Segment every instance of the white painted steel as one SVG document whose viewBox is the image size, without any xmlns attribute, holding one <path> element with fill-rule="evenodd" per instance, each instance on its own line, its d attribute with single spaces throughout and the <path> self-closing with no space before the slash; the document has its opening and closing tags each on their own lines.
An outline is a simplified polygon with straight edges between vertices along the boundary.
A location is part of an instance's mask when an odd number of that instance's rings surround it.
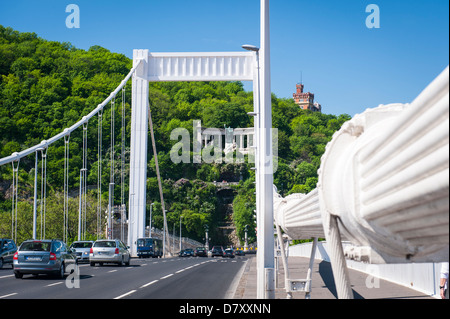
<svg viewBox="0 0 450 319">
<path fill-rule="evenodd" d="M 133 64 L 136 68 L 136 72 L 132 80 L 132 103 L 131 126 L 130 159 L 129 203 L 128 230 L 128 245 L 131 249 L 131 254 L 133 257 L 137 256 L 137 249 L 136 242 L 139 237 L 144 237 L 145 226 L 146 200 L 147 159 L 148 123 L 148 105 L 149 87 L 147 79 L 148 73 L 148 50 L 133 50 Z"/>
<path fill-rule="evenodd" d="M 258 158 L 256 164 L 257 183 L 260 183 L 256 191 L 261 193 L 258 199 L 260 202 L 258 216 L 261 220 L 258 224 L 258 237 L 257 242 L 258 246 L 257 263 L 257 299 L 275 299 L 275 283 L 271 276 L 274 272 L 275 263 L 274 260 L 274 250 L 273 197 L 273 172 L 274 164 L 272 144 L 272 116 L 271 93 L 270 42 L 270 19 L 269 0 L 261 0 L 261 21 L 260 25 L 261 47 L 259 51 L 260 81 L 260 111 L 258 115 L 258 146 Z"/>
<path fill-rule="evenodd" d="M 324 238 L 323 223 L 319 203 L 318 190 L 316 189 L 307 194 L 291 194 L 284 198 L 282 198 L 274 189 L 274 217 L 277 224 L 281 226 L 285 233 L 290 237 L 294 239 L 309 239 L 313 237 Z"/>
<path fill-rule="evenodd" d="M 318 224 L 323 224 L 323 232 L 330 248 L 329 253 L 339 298 L 353 298 L 344 253 L 341 242 L 344 237 L 359 247 L 345 253 L 355 259 L 375 263 L 446 262 L 449 258 L 449 69 L 447 67 L 411 104 L 390 104 L 367 110 L 344 124 L 327 145 L 318 174 L 319 178 L 317 189 L 307 195 L 297 194 L 282 198 L 275 192 L 274 201 L 274 220 L 292 239 L 303 239 L 323 235 L 315 233 Z"/>
<path fill-rule="evenodd" d="M 449 158 L 448 144 L 449 138 L 448 119 L 449 113 L 448 90 L 448 67 L 409 105 L 394 104 L 367 110 L 343 125 L 327 146 L 319 173 L 319 193 L 324 199 L 320 201 L 322 213 L 337 216 L 340 220 L 342 234 L 356 244 L 369 247 L 366 258 L 373 263 L 416 262 L 435 262 L 448 260 L 449 228 Z"/>
<path fill-rule="evenodd" d="M 146 50 L 133 50 L 136 72 L 133 78 L 132 100 L 131 143 L 130 156 L 129 221 L 128 244 L 131 248 L 132 257 L 137 255 L 136 239 L 144 235 L 146 209 L 145 204 L 146 196 L 147 152 L 149 87 L 147 82 L 166 81 L 257 81 L 258 70 L 255 66 L 256 58 L 256 52 L 183 53 L 153 53 Z M 254 91 L 255 103 L 259 100 L 255 97 L 259 91 Z"/>
<path fill-rule="evenodd" d="M 219 52 L 188 53 L 185 52 L 181 53 L 149 53 L 148 68 L 148 80 L 156 82 L 161 81 L 253 81 L 253 64 L 254 54 L 251 52 Z"/>
</svg>

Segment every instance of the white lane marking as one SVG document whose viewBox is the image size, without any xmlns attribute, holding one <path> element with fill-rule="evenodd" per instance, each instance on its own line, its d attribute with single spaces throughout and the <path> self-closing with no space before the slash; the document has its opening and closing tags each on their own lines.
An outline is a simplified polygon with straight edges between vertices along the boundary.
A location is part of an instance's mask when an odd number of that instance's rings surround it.
<svg viewBox="0 0 450 319">
<path fill-rule="evenodd" d="M 175 274 L 170 274 L 168 275 L 167 275 L 163 277 L 159 278 L 161 279 L 165 279 L 170 277 L 174 275 Z"/>
<path fill-rule="evenodd" d="M 132 290 L 124 294 L 114 298 L 115 300 L 120 299 L 129 295 L 134 294 L 132 293 L 136 292 L 136 290 Z"/>
<path fill-rule="evenodd" d="M 160 280 L 154 280 L 146 284 L 141 286 L 140 288 L 144 288 L 153 284 L 159 281 Z"/>
<path fill-rule="evenodd" d="M 61 284 L 64 282 L 55 282 L 57 283 L 50 284 L 45 287 L 49 287 Z"/>
<path fill-rule="evenodd" d="M 18 294 L 16 293 L 12 293 L 10 294 L 5 295 L 1 296 L 0 295 L 0 299 L 9 297 Z"/>
<path fill-rule="evenodd" d="M 5 278 L 12 277 L 15 275 L 4 275 L 6 276 L 1 276 L 0 279 Z"/>
<path fill-rule="evenodd" d="M 176 275 L 177 274 L 183 272 L 189 269 L 191 269 L 197 266 L 204 264 L 205 263 L 212 262 L 215 260 L 210 260 L 195 264 L 179 270 L 175 272 Z M 154 280 L 150 282 L 141 286 L 140 289 L 143 288 L 147 287 L 159 281 L 159 280 Z M 116 298 L 114 299 L 119 299 L 135 292 L 135 290 L 133 290 L 128 293 L 123 295 Z M 172 273 L 162 277 L 159 279 L 162 280 L 168 278 L 174 275 L 174 273 Z M 159 263 L 157 262 L 153 262 L 153 264 Z M 147 264 L 143 264 L 142 266 L 146 265 Z"/>
<path fill-rule="evenodd" d="M 118 271 L 116 270 L 112 270 L 108 271 L 108 273 L 112 273 Z"/>
</svg>

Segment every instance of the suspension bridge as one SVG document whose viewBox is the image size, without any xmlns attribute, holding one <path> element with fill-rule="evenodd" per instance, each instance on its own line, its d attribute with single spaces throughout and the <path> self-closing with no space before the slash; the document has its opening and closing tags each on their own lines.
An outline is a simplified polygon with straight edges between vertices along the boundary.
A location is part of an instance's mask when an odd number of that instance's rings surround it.
<svg viewBox="0 0 450 319">
<path fill-rule="evenodd" d="M 64 141 L 64 203 L 63 218 L 64 240 L 67 240 L 67 226 L 68 216 L 70 137 L 75 130 L 83 130 L 83 158 L 80 176 L 78 238 L 83 240 L 85 232 L 87 177 L 87 125 L 93 117 L 98 116 L 98 157 L 102 159 L 102 113 L 110 107 L 112 122 L 116 101 L 125 105 L 125 88 L 128 81 L 132 81 L 131 104 L 131 128 L 128 209 L 128 241 L 132 254 L 136 254 L 136 239 L 145 235 L 147 153 L 149 132 L 154 150 L 157 173 L 159 175 L 149 101 L 149 82 L 166 81 L 253 81 L 254 111 L 247 114 L 255 117 L 254 138 L 256 181 L 256 213 L 258 232 L 257 277 L 257 298 L 275 298 L 275 253 L 283 259 L 286 292 L 309 291 L 311 278 L 309 273 L 304 280 L 289 278 L 282 232 L 292 239 L 326 238 L 339 298 L 353 299 L 341 240 L 348 240 L 356 246 L 354 258 L 371 263 L 447 262 L 449 238 L 448 122 L 449 108 L 448 100 L 449 82 L 448 66 L 410 105 L 389 105 L 366 111 L 345 124 L 328 145 L 321 164 L 317 189 L 306 195 L 296 194 L 282 199 L 273 188 L 273 169 L 274 165 L 271 132 L 270 48 L 268 0 L 261 0 L 261 48 L 244 44 L 244 52 L 156 53 L 145 50 L 133 50 L 133 67 L 113 92 L 99 105 L 75 124 L 53 137 L 25 150 L 0 159 L 0 165 L 11 164 L 13 173 L 12 184 L 12 215 L 11 234 L 13 238 L 17 235 L 18 193 L 18 173 L 21 159 L 35 155 L 33 238 L 45 237 L 45 214 L 47 149 L 58 140 Z M 111 229 L 114 184 L 114 134 L 111 134 L 111 168 L 109 188 L 108 229 Z M 102 209 L 100 194 L 101 181 L 98 173 L 98 229 L 99 234 Z M 164 230 L 168 232 L 161 181 L 158 177 L 164 220 Z M 38 209 L 42 220 L 41 234 L 37 235 Z M 123 180 L 124 158 L 122 149 L 121 162 L 121 184 Z M 202 144 L 194 143 L 194 153 L 200 149 Z M 39 170 L 41 174 L 41 188 L 37 183 Z M 278 242 L 273 238 L 275 226 Z M 126 145 L 122 134 L 122 148 Z M 123 186 L 121 200 L 124 205 Z"/>
</svg>

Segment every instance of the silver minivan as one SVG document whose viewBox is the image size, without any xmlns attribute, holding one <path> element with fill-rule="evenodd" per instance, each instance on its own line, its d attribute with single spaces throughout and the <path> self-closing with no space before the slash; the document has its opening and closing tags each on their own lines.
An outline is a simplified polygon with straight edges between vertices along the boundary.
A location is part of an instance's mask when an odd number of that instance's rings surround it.
<svg viewBox="0 0 450 319">
<path fill-rule="evenodd" d="M 107 240 L 99 240 L 95 241 L 90 250 L 89 259 L 90 265 L 94 267 L 97 262 L 101 266 L 105 263 L 116 263 L 120 266 L 124 265 L 130 265 L 131 255 L 129 251 L 127 246 L 121 241 L 117 239 L 109 239 Z"/>
</svg>

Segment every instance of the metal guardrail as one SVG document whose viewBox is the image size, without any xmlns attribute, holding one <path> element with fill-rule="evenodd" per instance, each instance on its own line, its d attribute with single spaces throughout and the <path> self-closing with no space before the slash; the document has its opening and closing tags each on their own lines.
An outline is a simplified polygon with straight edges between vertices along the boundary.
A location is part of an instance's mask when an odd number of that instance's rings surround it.
<svg viewBox="0 0 450 319">
<path fill-rule="evenodd" d="M 187 237 L 182 237 L 181 239 L 183 248 L 190 248 L 201 247 L 205 246 L 204 243 L 199 242 Z M 169 233 L 168 237 L 168 241 L 170 244 L 169 250 L 171 251 L 173 246 L 175 246 L 175 250 L 171 253 L 178 252 L 179 250 L 180 237 Z M 163 237 L 163 230 L 157 229 L 158 228 L 153 228 L 151 233 L 153 237 L 156 237 L 162 239 Z M 149 231 L 147 228 L 146 230 L 146 234 L 148 237 L 149 233 Z"/>
</svg>

